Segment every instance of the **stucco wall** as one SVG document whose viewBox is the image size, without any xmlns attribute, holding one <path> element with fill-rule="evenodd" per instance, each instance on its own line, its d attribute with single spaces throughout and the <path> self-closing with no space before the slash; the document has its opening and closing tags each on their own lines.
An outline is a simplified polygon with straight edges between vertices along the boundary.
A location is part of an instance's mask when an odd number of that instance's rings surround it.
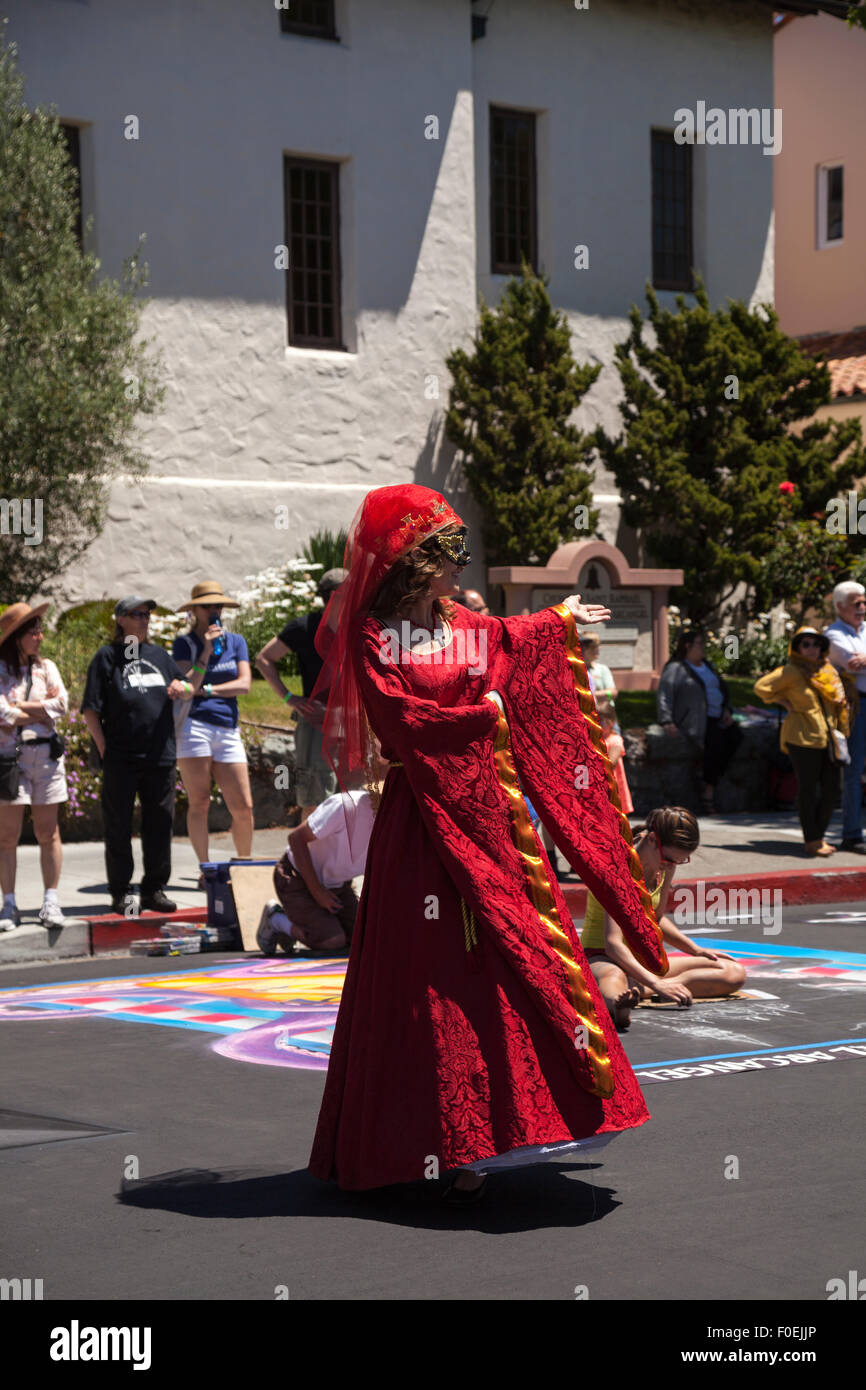
<svg viewBox="0 0 866 1390">
<path fill-rule="evenodd" d="M 776 104 L 784 109 L 785 145 L 775 162 L 776 250 L 776 303 L 783 331 L 793 335 L 839 331 L 866 324 L 866 187 L 863 146 L 866 123 L 866 33 L 826 15 L 797 17 L 782 27 L 775 39 Z M 816 209 L 818 167 L 831 161 L 844 163 L 843 241 L 818 249 Z"/>
<path fill-rule="evenodd" d="M 471 44 L 466 0 L 337 0 L 341 44 L 280 36 L 274 9 L 255 0 L 150 0 L 147 6 L 101 0 L 7 0 L 8 34 L 17 44 L 29 103 L 55 103 L 62 120 L 83 121 L 84 211 L 96 214 L 92 242 L 106 274 L 116 276 L 144 230 L 152 300 L 142 326 L 163 352 L 169 390 L 161 414 L 140 427 L 152 475 L 139 486 L 114 486 L 107 530 L 65 585 L 70 601 L 149 588 L 164 602 L 180 602 L 196 578 L 214 575 L 230 590 L 247 574 L 294 554 L 317 526 L 346 524 L 369 487 L 413 479 L 443 487 L 472 523 L 475 508 L 453 488 L 452 452 L 441 430 L 449 385 L 444 356 L 472 338 L 478 292 L 495 301 L 504 281 L 489 277 L 487 106 L 492 102 L 538 110 L 540 247 L 555 303 L 569 312 L 577 359 L 609 362 L 650 273 L 650 128 L 672 125 L 675 108 L 696 104 L 772 106 L 772 40 L 768 11 L 726 0 L 611 0 L 579 12 L 566 0 L 497 0 L 484 39 Z M 282 153 L 340 159 L 345 353 L 287 349 L 284 280 L 272 260 L 283 235 Z M 695 257 L 714 299 L 771 297 L 767 278 L 773 161 L 754 147 L 695 148 Z M 578 422 L 616 426 L 617 376 L 607 368 L 587 399 Z M 618 513 L 610 477 L 598 477 L 605 538 L 615 539 Z M 578 241 L 590 247 L 590 271 L 573 270 L 573 248 Z M 140 140 L 124 140 L 124 117 L 139 116 Z M 275 528 L 275 508 L 290 506 L 291 530 Z M 428 115 L 439 117 L 440 139 L 423 138 Z M 480 554 L 467 578 L 483 585 Z M 431 375 L 438 377 L 440 399 L 429 397 Z"/>
</svg>

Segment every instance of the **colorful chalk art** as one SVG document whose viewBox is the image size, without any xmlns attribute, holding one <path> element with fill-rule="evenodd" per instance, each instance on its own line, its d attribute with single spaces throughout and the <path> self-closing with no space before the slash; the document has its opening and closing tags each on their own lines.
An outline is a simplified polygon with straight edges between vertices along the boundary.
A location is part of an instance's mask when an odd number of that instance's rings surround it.
<svg viewBox="0 0 866 1390">
<path fill-rule="evenodd" d="M 213 1051 L 235 1060 L 267 1065 L 325 1070 L 347 965 L 347 958 L 303 960 L 297 958 L 241 959 L 173 973 L 155 973 L 0 990 L 0 1022 L 95 1018 L 197 1030 L 214 1035 Z M 707 938 L 702 944 L 721 946 L 742 961 L 748 972 L 747 990 L 765 980 L 796 987 L 858 993 L 866 984 L 866 954 Z M 758 989 L 753 998 L 778 1011 L 777 996 Z"/>
</svg>

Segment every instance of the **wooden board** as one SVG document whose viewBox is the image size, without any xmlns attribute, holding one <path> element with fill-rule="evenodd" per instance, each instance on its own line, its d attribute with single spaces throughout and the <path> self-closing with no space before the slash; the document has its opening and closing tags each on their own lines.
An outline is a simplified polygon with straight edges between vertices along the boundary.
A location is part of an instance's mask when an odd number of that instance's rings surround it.
<svg viewBox="0 0 866 1390">
<path fill-rule="evenodd" d="M 230 878 L 244 951 L 258 951 L 256 935 L 265 903 L 276 897 L 273 879 L 274 867 L 272 863 L 265 865 L 230 866 Z"/>
</svg>

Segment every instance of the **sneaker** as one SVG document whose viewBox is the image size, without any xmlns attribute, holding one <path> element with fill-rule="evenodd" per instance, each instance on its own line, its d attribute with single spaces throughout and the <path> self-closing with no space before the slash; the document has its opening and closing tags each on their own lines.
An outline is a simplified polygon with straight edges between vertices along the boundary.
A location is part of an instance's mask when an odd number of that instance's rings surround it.
<svg viewBox="0 0 866 1390">
<path fill-rule="evenodd" d="M 43 905 L 39 913 L 39 919 L 45 927 L 57 927 L 61 928 L 65 926 L 67 922 L 57 901 L 46 901 Z"/>
<path fill-rule="evenodd" d="M 16 906 L 3 904 L 0 908 L 0 931 L 8 931 L 12 930 L 20 925 L 20 915 Z"/>
<path fill-rule="evenodd" d="M 177 904 L 167 898 L 163 890 L 161 889 L 147 896 L 141 895 L 141 909 L 161 913 L 174 913 L 177 909 Z"/>
<path fill-rule="evenodd" d="M 853 839 L 843 839 L 839 844 L 838 848 L 843 851 L 861 854 L 866 854 L 866 842 L 862 839 L 855 840 Z"/>
<path fill-rule="evenodd" d="M 264 906 L 256 936 L 257 944 L 265 957 L 275 957 L 278 947 L 282 948 L 285 954 L 294 955 L 295 945 L 294 939 L 288 934 L 274 926 L 272 919 L 275 913 L 283 914 L 281 904 L 276 900 L 270 900 Z"/>
</svg>

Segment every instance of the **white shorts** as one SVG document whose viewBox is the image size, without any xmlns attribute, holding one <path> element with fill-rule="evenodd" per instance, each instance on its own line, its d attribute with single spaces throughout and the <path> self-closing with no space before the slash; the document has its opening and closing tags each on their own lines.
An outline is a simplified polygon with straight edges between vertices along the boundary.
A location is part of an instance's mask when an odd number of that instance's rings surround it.
<svg viewBox="0 0 866 1390">
<path fill-rule="evenodd" d="M 210 757 L 215 763 L 246 763 L 247 759 L 239 728 L 232 729 L 214 725 L 189 717 L 184 725 L 177 743 L 177 759 Z"/>
<path fill-rule="evenodd" d="M 28 741 L 22 740 L 19 751 L 19 794 L 14 802 L 2 802 L 8 805 L 43 805 L 60 804 L 68 800 L 64 757 L 54 762 L 48 755 L 48 745 L 42 743 L 32 747 Z"/>
</svg>

